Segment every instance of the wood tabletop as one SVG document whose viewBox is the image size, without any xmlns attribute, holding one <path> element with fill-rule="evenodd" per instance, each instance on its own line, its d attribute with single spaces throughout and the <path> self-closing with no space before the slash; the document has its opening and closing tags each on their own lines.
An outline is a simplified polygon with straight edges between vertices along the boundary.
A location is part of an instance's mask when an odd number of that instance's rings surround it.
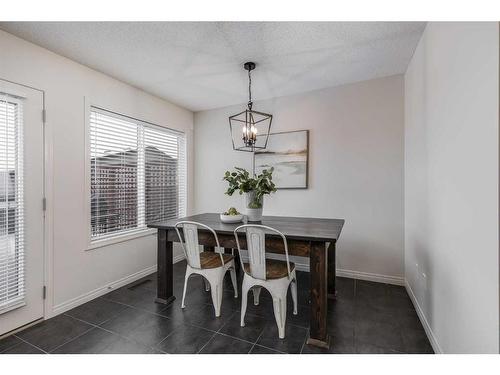
<svg viewBox="0 0 500 375">
<path fill-rule="evenodd" d="M 263 216 L 262 221 L 254 224 L 262 224 L 276 229 L 282 232 L 287 238 L 303 240 L 330 241 L 336 241 L 339 237 L 344 223 L 344 219 L 332 219 L 318 218 L 298 217 L 276 216 Z M 220 234 L 232 234 L 235 228 L 245 223 L 228 224 L 220 222 L 220 215 L 217 213 L 205 213 L 151 224 L 147 227 L 162 229 L 173 229 L 176 223 L 183 220 L 194 221 L 204 224 L 210 227 Z"/>
</svg>

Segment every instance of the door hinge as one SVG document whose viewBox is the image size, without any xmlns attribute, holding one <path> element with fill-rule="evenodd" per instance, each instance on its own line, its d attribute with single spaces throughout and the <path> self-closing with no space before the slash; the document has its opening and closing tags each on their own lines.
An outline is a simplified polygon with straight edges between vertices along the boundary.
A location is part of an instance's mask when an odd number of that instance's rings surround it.
<svg viewBox="0 0 500 375">
<path fill-rule="evenodd" d="M 43 286 L 43 297 L 44 301 L 46 299 L 47 291 L 47 287 L 45 286 Z"/>
<path fill-rule="evenodd" d="M 46 211 L 47 205 L 47 201 L 45 197 L 42 199 L 42 203 L 43 211 Z"/>
<path fill-rule="evenodd" d="M 42 111 L 42 122 L 45 123 L 46 123 L 46 111 L 44 108 Z"/>
</svg>

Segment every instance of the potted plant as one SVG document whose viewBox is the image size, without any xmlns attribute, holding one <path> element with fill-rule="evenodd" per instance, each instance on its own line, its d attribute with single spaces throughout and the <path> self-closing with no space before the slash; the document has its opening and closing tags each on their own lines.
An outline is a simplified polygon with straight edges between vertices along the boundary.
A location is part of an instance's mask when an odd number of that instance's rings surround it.
<svg viewBox="0 0 500 375">
<path fill-rule="evenodd" d="M 238 190 L 241 196 L 244 192 L 246 196 L 246 213 L 248 217 L 248 221 L 261 221 L 262 217 L 264 195 L 273 193 L 277 190 L 272 180 L 273 167 L 268 170 L 263 170 L 262 174 L 251 177 L 248 171 L 242 168 L 236 167 L 234 172 L 226 171 L 223 180 L 228 182 L 229 186 L 226 192 L 227 195 L 232 196 L 235 191 Z"/>
</svg>

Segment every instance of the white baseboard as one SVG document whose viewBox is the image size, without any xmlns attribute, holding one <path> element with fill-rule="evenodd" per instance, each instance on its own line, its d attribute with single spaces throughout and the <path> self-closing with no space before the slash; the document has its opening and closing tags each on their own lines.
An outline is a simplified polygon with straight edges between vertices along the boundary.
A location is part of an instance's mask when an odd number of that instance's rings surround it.
<svg viewBox="0 0 500 375">
<path fill-rule="evenodd" d="M 95 289 L 89 292 L 54 306 L 52 310 L 52 314 L 45 318 L 49 318 L 58 315 L 78 306 L 84 303 L 88 302 L 109 292 L 112 290 L 117 289 L 152 273 L 156 271 L 158 265 L 153 265 L 135 273 L 122 278 L 101 287 Z"/>
<path fill-rule="evenodd" d="M 342 269 L 337 268 L 336 273 L 337 276 L 361 280 L 371 281 L 376 282 L 404 286 L 404 277 L 399 277 L 376 274 L 372 273 L 357 271 Z M 294 262 L 297 270 L 299 271 L 310 272 L 310 267 L 309 263 L 299 263 L 297 260 L 301 258 L 296 257 L 295 259 L 292 259 Z M 283 255 L 269 254 L 269 258 L 276 259 L 282 259 Z M 243 261 L 247 261 L 246 255 L 242 255 Z"/>
<path fill-rule="evenodd" d="M 357 271 L 350 270 L 344 269 L 337 269 L 336 276 L 356 279 L 376 282 L 389 284 L 403 286 L 405 285 L 404 279 L 403 277 L 383 275 L 379 274 Z"/>
<path fill-rule="evenodd" d="M 54 306 L 50 315 L 46 316 L 46 319 L 58 315 L 74 308 L 80 305 L 90 301 L 107 293 L 112 290 L 117 289 L 152 273 L 156 272 L 157 268 L 157 264 L 146 268 L 131 275 L 127 276 L 115 281 L 74 298 L 60 304 Z M 184 260 L 184 255 L 181 253 L 174 255 L 173 262 L 174 263 Z"/>
<path fill-rule="evenodd" d="M 413 304 L 419 318 L 433 349 L 436 354 L 444 354 L 429 324 L 417 300 L 409 283 L 405 280 L 404 285 Z"/>
<path fill-rule="evenodd" d="M 112 290 L 117 289 L 150 274 L 155 272 L 158 266 L 154 265 L 110 283 L 62 303 L 54 306 L 51 313 L 46 316 L 46 319 L 58 315 L 98 297 L 104 295 Z M 383 283 L 398 285 L 405 285 L 404 278 L 350 270 L 341 269 L 337 269 L 337 276 Z M 295 262 L 298 271 L 302 271 L 309 272 L 309 264 Z M 180 252 L 174 255 L 173 263 L 177 263 L 185 259 L 183 252 Z"/>
</svg>

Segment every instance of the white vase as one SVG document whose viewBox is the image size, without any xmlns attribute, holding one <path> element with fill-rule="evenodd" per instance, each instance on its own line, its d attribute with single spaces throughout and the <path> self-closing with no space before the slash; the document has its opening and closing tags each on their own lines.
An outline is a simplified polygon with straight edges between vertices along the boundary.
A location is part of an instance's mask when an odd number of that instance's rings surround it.
<svg viewBox="0 0 500 375">
<path fill-rule="evenodd" d="M 263 197 L 258 201 L 255 197 L 255 193 L 252 191 L 245 194 L 246 203 L 245 208 L 246 206 L 246 213 L 248 221 L 253 222 L 258 222 L 262 220 L 263 206 Z"/>
</svg>

